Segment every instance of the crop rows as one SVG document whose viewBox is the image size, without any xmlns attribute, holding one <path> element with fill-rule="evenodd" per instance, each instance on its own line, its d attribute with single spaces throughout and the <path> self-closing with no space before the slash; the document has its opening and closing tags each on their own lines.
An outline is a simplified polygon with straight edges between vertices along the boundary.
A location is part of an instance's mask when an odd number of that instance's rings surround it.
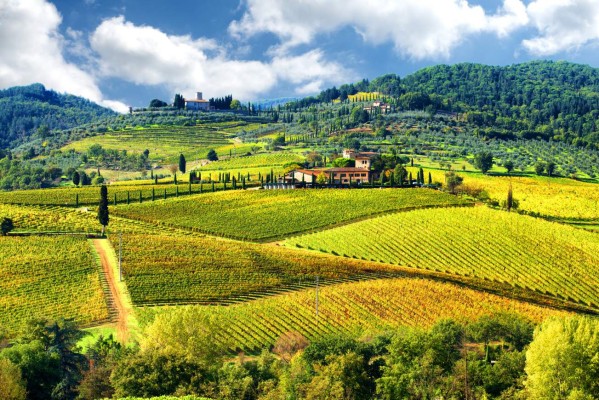
<svg viewBox="0 0 599 400">
<path fill-rule="evenodd" d="M 0 204 L 0 216 L 11 218 L 15 226 L 14 233 L 34 233 L 38 232 L 99 234 L 101 227 L 98 221 L 95 209 L 91 210 L 69 208 L 54 206 L 24 206 Z M 108 236 L 119 232 L 128 233 L 146 233 L 150 232 L 168 234 L 184 234 L 189 235 L 194 233 L 164 226 L 158 227 L 145 222 L 126 219 L 111 215 L 107 231 Z"/>
<path fill-rule="evenodd" d="M 372 279 L 403 274 L 395 267 L 298 251 L 277 246 L 252 244 L 221 239 L 159 235 L 142 235 L 128 234 L 123 236 L 122 255 L 124 276 L 134 304 L 178 304 L 197 303 L 226 304 L 238 302 L 314 285 L 317 275 L 322 285 L 351 280 Z M 111 242 L 118 249 L 118 237 L 112 235 Z"/>
<path fill-rule="evenodd" d="M 24 190 L 8 192 L 0 192 L 0 204 L 45 205 L 64 206 L 68 207 L 81 206 L 98 206 L 100 194 L 100 186 L 87 186 L 77 188 L 73 187 L 67 188 L 43 189 Z M 188 184 L 177 185 L 171 184 L 162 184 L 154 185 L 150 184 L 136 185 L 132 184 L 124 185 L 108 185 L 108 191 L 109 205 L 118 204 L 139 203 L 141 198 L 143 202 L 162 199 L 182 196 L 191 194 L 206 193 L 213 191 L 211 182 L 201 184 L 192 184 L 190 188 Z M 215 183 L 214 191 L 224 190 L 224 183 Z M 226 188 L 231 189 L 233 184 L 227 183 Z M 237 188 L 242 188 L 240 183 Z"/>
<path fill-rule="evenodd" d="M 198 169 L 201 171 L 216 170 L 225 170 L 264 167 L 281 166 L 287 163 L 296 162 L 303 162 L 303 157 L 295 153 L 269 153 L 240 157 L 236 157 L 229 159 L 210 163 Z"/>
<path fill-rule="evenodd" d="M 377 189 L 325 190 L 271 190 L 215 193 L 203 196 L 192 196 L 159 204 L 147 203 L 118 207 L 118 215 L 153 223 L 190 228 L 198 231 L 232 238 L 250 240 L 270 240 L 310 230 L 324 228 L 336 224 L 381 213 L 425 207 L 467 204 L 453 196 L 428 189 Z"/>
<path fill-rule="evenodd" d="M 516 214 L 476 207 L 476 208 L 421 210 L 381 217 L 334 229 L 287 240 L 286 245 L 316 250 L 347 257 L 354 257 L 415 268 L 436 271 L 504 283 L 599 308 L 599 235 L 555 223 Z"/>
<path fill-rule="evenodd" d="M 65 237 L 10 237 L 0 237 L 0 252 L 2 259 L 0 266 L 0 324 L 12 332 L 18 328 L 20 324 L 30 318 L 74 318 L 78 323 L 85 324 L 105 320 L 109 315 L 100 278 L 99 266 L 94 258 L 91 246 L 85 238 Z"/>
<path fill-rule="evenodd" d="M 565 314 L 558 311 L 494 295 L 460 287 L 452 284 L 412 278 L 396 278 L 334 285 L 320 288 L 318 300 L 318 317 L 315 310 L 316 290 L 310 289 L 225 307 L 203 306 L 188 306 L 199 315 L 209 315 L 218 325 L 214 333 L 221 342 L 227 344 L 233 352 L 241 350 L 252 353 L 273 345 L 278 337 L 289 331 L 298 331 L 310 340 L 326 335 L 343 333 L 358 334 L 405 326 L 429 327 L 439 320 L 449 318 L 464 322 L 471 321 L 483 315 L 499 312 L 513 312 L 522 314 L 538 322 L 552 315 Z M 141 323 L 148 324 L 165 313 L 177 313 L 181 307 L 137 308 Z"/>
<path fill-rule="evenodd" d="M 590 220 L 599 221 L 599 190 L 596 184 L 588 183 L 562 178 L 534 177 L 521 177 L 491 176 L 474 173 L 461 173 L 457 173 L 465 178 L 463 184 L 469 187 L 483 189 L 488 193 L 489 197 L 500 202 L 506 199 L 510 183 L 512 183 L 513 195 L 519 203 L 519 209 L 528 212 L 537 213 L 543 216 L 557 218 Z M 441 183 L 445 182 L 444 171 L 431 170 L 433 181 Z M 407 168 L 416 176 L 417 168 Z"/>
</svg>

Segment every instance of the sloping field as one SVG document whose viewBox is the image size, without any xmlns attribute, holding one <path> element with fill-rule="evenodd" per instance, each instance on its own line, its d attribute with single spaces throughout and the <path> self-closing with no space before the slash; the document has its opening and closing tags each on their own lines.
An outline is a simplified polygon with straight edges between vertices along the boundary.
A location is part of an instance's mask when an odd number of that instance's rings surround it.
<svg viewBox="0 0 599 400">
<path fill-rule="evenodd" d="M 594 220 L 599 222 L 599 185 L 563 178 L 507 176 L 490 176 L 477 173 L 457 173 L 465 178 L 463 184 L 472 188 L 478 188 L 486 190 L 489 197 L 500 202 L 506 199 L 510 183 L 512 183 L 513 195 L 519 203 L 519 209 L 528 212 L 537 213 L 543 216 L 565 219 L 571 219 Z M 445 181 L 444 171 L 436 170 L 430 170 L 434 181 L 442 183 Z M 407 168 L 416 175 L 417 168 Z"/>
<path fill-rule="evenodd" d="M 60 318 L 74 318 L 78 323 L 85 324 L 105 320 L 109 317 L 109 313 L 100 276 L 99 266 L 89 242 L 84 238 L 60 236 L 48 237 L 0 237 L 0 253 L 2 257 L 0 264 L 0 325 L 13 332 L 20 324 L 31 318 L 55 319 Z"/>
<path fill-rule="evenodd" d="M 7 192 L 0 192 L 0 204 L 46 205 L 72 207 L 79 206 L 97 206 L 100 198 L 100 186 L 85 186 L 80 187 L 22 190 Z M 187 195 L 190 193 L 195 194 L 212 191 L 212 183 L 194 184 L 190 188 L 188 184 L 175 185 L 171 183 L 154 185 L 151 181 L 142 181 L 116 185 L 108 185 L 108 199 L 110 204 L 133 203 L 143 201 L 157 200 Z M 222 190 L 224 186 L 222 183 L 215 183 L 214 190 Z M 231 189 L 231 182 L 226 187 Z"/>
<path fill-rule="evenodd" d="M 124 276 L 134 304 L 174 304 L 205 303 L 226 304 L 240 302 L 315 285 L 315 277 L 319 276 L 321 284 L 331 284 L 336 282 L 402 275 L 401 271 L 392 266 L 344 259 L 294 250 L 272 245 L 260 245 L 223 239 L 157 235 L 128 234 L 123 236 L 122 248 Z M 118 237 L 113 235 L 111 239 L 114 247 L 118 248 Z"/>
<path fill-rule="evenodd" d="M 466 208 L 419 210 L 376 218 L 322 232 L 290 239 L 285 242 L 289 246 L 317 250 L 337 255 L 381 262 L 441 272 L 518 286 L 599 309 L 599 235 L 559 224 L 516 214 L 492 210 L 484 207 Z"/>
<path fill-rule="evenodd" d="M 201 171 L 218 170 L 227 170 L 251 168 L 281 166 L 287 163 L 296 162 L 303 162 L 303 157 L 296 153 L 269 153 L 267 154 L 259 154 L 241 157 L 236 157 L 225 160 L 212 162 L 197 169 Z"/>
<path fill-rule="evenodd" d="M 250 240 L 271 240 L 293 234 L 321 228 L 381 213 L 425 207 L 470 204 L 453 196 L 433 190 L 423 189 L 360 189 L 358 190 L 272 190 L 225 192 L 184 198 L 159 204 L 139 204 L 120 207 L 115 211 L 118 215 L 148 222 L 191 228 L 199 231 L 231 238 Z"/>
<path fill-rule="evenodd" d="M 164 329 L 156 330 L 150 329 L 145 338 L 146 346 L 159 346 L 161 334 L 170 338 L 178 336 L 169 334 L 168 329 L 184 326 L 186 320 L 196 321 L 210 320 L 215 328 L 213 333 L 221 343 L 225 344 L 233 351 L 256 352 L 265 347 L 273 345 L 279 336 L 290 331 L 298 331 L 310 340 L 326 335 L 343 333 L 360 334 L 404 326 L 430 327 L 440 319 L 452 318 L 462 322 L 472 321 L 481 316 L 498 312 L 513 312 L 522 314 L 537 322 L 553 315 L 562 315 L 566 313 L 449 284 L 421 279 L 401 278 L 339 284 L 320 288 L 318 293 L 318 316 L 316 312 L 316 290 L 312 289 L 277 296 L 226 307 L 198 306 L 137 308 L 141 323 L 150 324 L 157 319 L 169 322 L 159 324 Z M 190 337 L 194 332 L 186 332 Z"/>
</svg>

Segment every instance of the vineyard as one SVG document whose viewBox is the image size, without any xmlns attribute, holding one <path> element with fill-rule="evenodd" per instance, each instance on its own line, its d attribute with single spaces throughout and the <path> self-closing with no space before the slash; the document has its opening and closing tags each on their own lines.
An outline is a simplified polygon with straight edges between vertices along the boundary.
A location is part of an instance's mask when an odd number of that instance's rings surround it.
<svg viewBox="0 0 599 400">
<path fill-rule="evenodd" d="M 22 323 L 31 318 L 42 318 L 46 319 L 71 318 L 82 324 L 88 324 L 106 320 L 109 314 L 98 264 L 90 244 L 85 238 L 65 237 L 35 237 L 0 237 L 0 252 L 2 259 L 0 266 L 0 325 L 10 330 L 18 329 Z"/>
<path fill-rule="evenodd" d="M 191 194 L 206 193 L 225 189 L 224 183 L 203 183 L 175 185 L 171 183 L 153 185 L 149 180 L 146 184 L 109 185 L 108 192 L 110 205 L 137 203 L 142 202 L 182 196 Z M 100 186 L 86 186 L 77 188 L 73 187 L 66 188 L 26 190 L 7 192 L 0 192 L 0 204 L 45 205 L 70 207 L 81 206 L 97 206 L 99 200 Z M 226 184 L 226 189 L 232 189 L 232 183 Z M 259 184 L 256 182 L 252 183 L 248 182 L 247 186 Z M 242 187 L 240 182 L 238 189 Z"/>
<path fill-rule="evenodd" d="M 594 307 L 599 309 L 599 235 L 554 223 L 506 212 L 496 211 L 483 207 L 474 208 L 422 210 L 381 217 L 318 233 L 287 240 L 286 245 L 330 253 L 337 255 L 441 272 L 507 284 Z"/>
<path fill-rule="evenodd" d="M 223 192 L 202 196 L 193 196 L 174 201 L 152 204 L 148 203 L 118 207 L 116 211 L 117 215 L 151 223 L 190 228 L 198 231 L 232 238 L 248 240 L 271 240 L 289 235 L 330 226 L 380 213 L 426 207 L 470 204 L 455 197 L 441 192 L 425 189 L 383 189 L 325 190 L 294 190 Z"/>
<path fill-rule="evenodd" d="M 289 331 L 297 331 L 310 340 L 329 335 L 348 333 L 354 335 L 366 334 L 400 326 L 410 326 L 429 327 L 441 319 L 453 318 L 461 322 L 469 322 L 481 316 L 497 312 L 513 312 L 522 314 L 538 322 L 552 315 L 562 315 L 566 313 L 460 287 L 447 283 L 435 282 L 423 279 L 399 278 L 340 284 L 319 288 L 318 315 L 315 310 L 316 291 L 310 289 L 225 307 L 203 306 L 138 308 L 141 323 L 149 326 L 154 321 L 165 318 L 169 321 L 168 326 L 183 326 L 182 319 L 201 320 L 208 318 L 217 324 L 213 333 L 220 342 L 228 345 L 232 353 L 242 351 L 254 353 L 273 345 L 278 337 Z M 146 332 L 146 341 L 152 342 L 155 338 Z"/>
<path fill-rule="evenodd" d="M 342 259 L 335 257 L 298 251 L 277 246 L 252 244 L 221 239 L 176 236 L 172 235 L 143 235 L 127 234 L 122 237 L 123 272 L 134 304 L 179 304 L 196 303 L 227 304 L 245 301 L 314 285 L 318 275 L 323 285 L 350 280 L 372 279 L 403 274 L 392 266 Z M 118 237 L 111 236 L 113 247 L 118 248 Z"/>
<path fill-rule="evenodd" d="M 304 158 L 300 155 L 295 153 L 265 153 L 241 157 L 237 157 L 225 160 L 213 162 L 199 168 L 199 171 L 227 170 L 236 169 L 259 168 L 281 166 L 287 163 L 298 162 L 303 162 Z"/>
<path fill-rule="evenodd" d="M 599 221 L 599 190 L 596 184 L 582 182 L 564 178 L 530 177 L 515 176 L 511 177 L 503 176 L 490 176 L 477 173 L 461 173 L 457 173 L 465 178 L 463 184 L 471 188 L 478 188 L 483 189 L 488 193 L 489 197 L 500 202 L 506 199 L 510 183 L 512 184 L 514 198 L 518 200 L 520 210 L 539 214 L 544 216 L 562 219 L 578 219 Z M 431 174 L 434 181 L 443 183 L 445 179 L 445 171 L 437 170 L 431 170 Z M 417 168 L 409 168 L 407 169 L 416 175 Z"/>
</svg>

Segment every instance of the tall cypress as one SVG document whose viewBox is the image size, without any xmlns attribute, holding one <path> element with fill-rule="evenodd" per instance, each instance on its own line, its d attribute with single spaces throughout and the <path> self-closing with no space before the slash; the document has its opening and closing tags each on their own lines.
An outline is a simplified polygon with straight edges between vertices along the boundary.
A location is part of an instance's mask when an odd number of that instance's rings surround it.
<svg viewBox="0 0 599 400">
<path fill-rule="evenodd" d="M 108 191 L 106 185 L 102 185 L 100 191 L 100 199 L 97 218 L 102 226 L 101 236 L 105 236 L 105 229 L 109 222 L 108 198 Z"/>
</svg>

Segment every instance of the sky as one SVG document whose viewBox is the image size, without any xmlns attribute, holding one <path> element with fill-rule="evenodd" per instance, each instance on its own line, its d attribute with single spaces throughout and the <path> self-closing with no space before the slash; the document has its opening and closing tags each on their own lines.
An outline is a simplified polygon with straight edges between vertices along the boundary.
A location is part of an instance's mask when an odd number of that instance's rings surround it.
<svg viewBox="0 0 599 400">
<path fill-rule="evenodd" d="M 154 97 L 171 103 L 176 92 L 189 99 L 201 90 L 206 98 L 230 95 L 243 101 L 313 95 L 327 88 L 392 73 L 404 76 L 430 65 L 470 62 L 494 65 L 506 65 L 540 59 L 565 60 L 599 67 L 599 0 L 171 0 L 0 0 L 0 89 L 39 82 L 56 91 L 78 95 L 121 112 L 127 111 L 129 106 L 145 107 Z"/>
</svg>

